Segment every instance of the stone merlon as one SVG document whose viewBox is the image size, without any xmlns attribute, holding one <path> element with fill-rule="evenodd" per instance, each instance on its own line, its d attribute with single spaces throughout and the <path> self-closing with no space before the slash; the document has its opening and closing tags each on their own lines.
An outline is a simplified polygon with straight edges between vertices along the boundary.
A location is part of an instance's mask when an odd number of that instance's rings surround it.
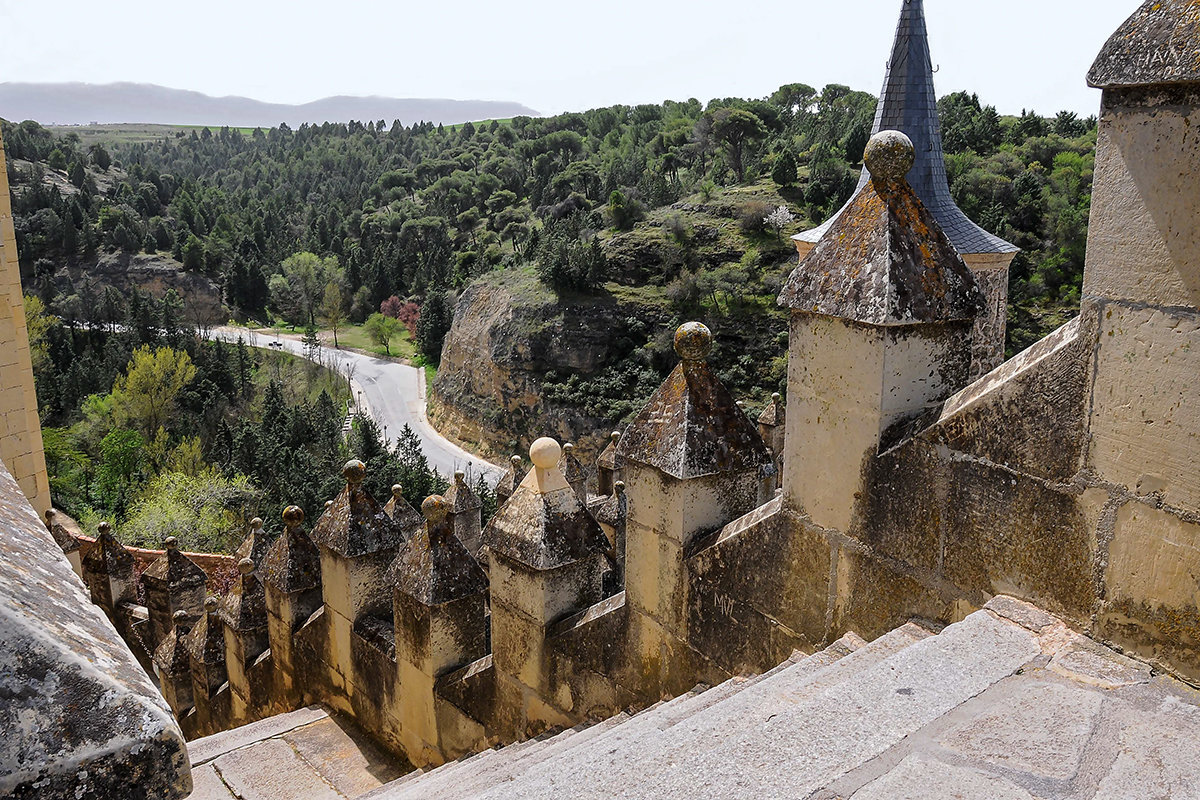
<svg viewBox="0 0 1200 800">
<path fill-rule="evenodd" d="M 1200 3 L 1195 0 L 1151 0 L 1142 5 L 1118 30 L 1108 41 L 1094 63 L 1088 75 L 1089 86 L 1105 89 L 1184 83 L 1200 81 Z"/>
<path fill-rule="evenodd" d="M 895 130 L 873 136 L 864 158 L 874 177 L 795 270 L 780 295 L 779 305 L 799 311 L 880 326 L 972 320 L 982 308 L 982 295 L 977 281 L 935 219 L 904 179 L 913 164 L 913 145 L 907 136 Z"/>
<path fill-rule="evenodd" d="M 393 520 L 362 486 L 365 475 L 365 466 L 359 461 L 347 462 L 343 472 L 348 485 L 325 510 L 311 534 L 314 541 L 343 557 L 352 558 L 396 548 L 404 541 L 404 532 L 399 522 Z"/>
<path fill-rule="evenodd" d="M 535 570 L 548 571 L 609 550 L 609 544 L 602 530 L 568 483 L 557 466 L 561 455 L 561 447 L 553 439 L 540 439 L 531 447 L 530 456 L 534 467 L 491 521 L 484 533 L 484 543 L 493 551 Z"/>
<path fill-rule="evenodd" d="M 453 523 L 447 518 L 452 504 L 448 499 L 437 495 L 427 498 L 422 507 L 426 522 L 402 547 L 389 571 L 388 579 L 392 586 L 425 605 L 432 606 L 440 605 L 468 596 L 487 591 L 487 577 L 475 559 L 455 535 Z"/>
<path fill-rule="evenodd" d="M 321 584 L 320 553 L 316 546 L 302 529 L 305 514 L 298 506 L 289 506 L 284 512 L 285 531 L 271 546 L 260 565 L 259 572 L 263 582 L 286 594 L 292 594 L 318 588 Z"/>
<path fill-rule="evenodd" d="M 616 454 L 619 458 L 653 467 L 674 478 L 687 479 L 722 473 L 758 469 L 765 474 L 775 472 L 771 456 L 754 424 L 742 410 L 705 361 L 712 348 L 712 333 L 700 323 L 688 323 L 675 332 L 675 347 L 682 360 L 631 424 L 620 440 Z"/>
</svg>

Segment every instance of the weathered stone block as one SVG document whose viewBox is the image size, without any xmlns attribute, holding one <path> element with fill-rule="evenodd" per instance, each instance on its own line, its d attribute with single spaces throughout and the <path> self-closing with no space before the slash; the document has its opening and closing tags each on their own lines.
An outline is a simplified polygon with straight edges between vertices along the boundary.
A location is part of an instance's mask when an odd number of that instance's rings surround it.
<svg viewBox="0 0 1200 800">
<path fill-rule="evenodd" d="M 688 560 L 689 582 L 688 641 L 694 649 L 704 653 L 730 674 L 765 671 L 786 659 L 795 650 L 813 651 L 825 638 L 831 559 L 831 549 L 824 536 L 805 527 L 784 511 L 781 498 L 728 526 L 714 541 Z"/>
<path fill-rule="evenodd" d="M 944 520 L 945 542 L 944 575 L 978 606 L 997 594 L 1018 596 L 1082 624 L 1089 620 L 1098 590 L 1095 574 L 1095 530 L 1107 493 L 1092 492 L 1079 496 L 1050 488 L 1040 481 L 973 461 L 956 461 L 948 469 L 949 493 Z"/>
<path fill-rule="evenodd" d="M 0 466 L 0 538 L 5 556 L 0 560 L 0 697 L 0 728 L 7 733 L 0 742 L 0 795 L 23 800 L 106 800 L 117 796 L 138 800 L 185 798 L 192 790 L 184 739 L 165 701 L 98 607 L 93 606 L 56 543 L 7 471 Z"/>
<path fill-rule="evenodd" d="M 1159 307 L 1200 307 L 1200 228 L 1195 223 L 1200 211 L 1194 180 L 1200 169 L 1200 89 L 1194 85 L 1106 91 L 1102 103 L 1084 281 L 1084 296 L 1152 303 Z"/>
<path fill-rule="evenodd" d="M 1179 516 L 1132 501 L 1119 508 L 1111 542 L 1106 573 L 1106 597 L 1096 623 L 1096 634 L 1141 657 L 1171 666 L 1193 679 L 1200 676 L 1200 605 L 1197 595 L 1196 575 L 1200 574 L 1200 524 L 1183 520 Z"/>
<path fill-rule="evenodd" d="M 1196 455 L 1200 450 L 1200 407 L 1195 403 L 1196 377 L 1200 372 L 1200 314 L 1109 304 L 1100 307 L 1100 335 L 1092 402 L 1090 467 L 1106 480 L 1121 484 L 1139 494 L 1158 494 L 1169 505 L 1200 512 L 1200 470 L 1196 469 Z"/>
</svg>

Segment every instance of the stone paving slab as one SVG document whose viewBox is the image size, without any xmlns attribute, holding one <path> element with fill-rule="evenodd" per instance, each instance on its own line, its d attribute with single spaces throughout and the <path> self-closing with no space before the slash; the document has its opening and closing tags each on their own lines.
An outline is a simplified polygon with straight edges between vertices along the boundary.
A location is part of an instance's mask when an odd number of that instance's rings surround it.
<svg viewBox="0 0 1200 800">
<path fill-rule="evenodd" d="M 403 776 L 408 771 L 407 767 L 373 743 L 365 733 L 335 717 L 327 718 L 284 734 L 283 739 L 291 745 L 301 758 L 337 790 L 349 798 L 355 798 Z"/>
<path fill-rule="evenodd" d="M 287 742 L 281 739 L 269 739 L 255 745 L 230 752 L 217 758 L 213 763 L 221 778 L 240 800 L 346 800 L 345 795 L 338 792 L 306 763 Z"/>
<path fill-rule="evenodd" d="M 327 718 L 329 713 L 317 706 L 312 706 L 292 712 L 278 715 L 253 723 L 189 742 L 188 752 L 193 766 L 206 763 L 224 754 L 259 741 L 277 736 L 299 727 Z"/>
<path fill-rule="evenodd" d="M 894 769 L 852 795 L 850 800 L 933 800 L 943 798 L 958 800 L 1040 800 L 1023 788 L 997 775 L 974 769 L 946 764 L 920 756 L 911 756 Z"/>
<path fill-rule="evenodd" d="M 198 767 L 192 767 L 193 791 L 187 800 L 237 800 L 230 792 L 212 764 L 208 764 Z"/>
</svg>

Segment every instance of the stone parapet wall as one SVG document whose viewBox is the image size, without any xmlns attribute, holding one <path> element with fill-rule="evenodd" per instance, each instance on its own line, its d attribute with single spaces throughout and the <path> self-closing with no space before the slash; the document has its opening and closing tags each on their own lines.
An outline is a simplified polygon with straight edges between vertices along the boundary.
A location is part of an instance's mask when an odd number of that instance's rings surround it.
<svg viewBox="0 0 1200 800">
<path fill-rule="evenodd" d="M 186 748 L 169 707 L 100 609 L 93 605 L 69 563 L 8 471 L 0 464 L 0 541 L 5 556 L 0 561 L 0 698 L 0 726 L 6 733 L 0 744 L 0 796 L 44 800 L 105 800 L 109 798 L 184 798 L 192 791 Z"/>
</svg>

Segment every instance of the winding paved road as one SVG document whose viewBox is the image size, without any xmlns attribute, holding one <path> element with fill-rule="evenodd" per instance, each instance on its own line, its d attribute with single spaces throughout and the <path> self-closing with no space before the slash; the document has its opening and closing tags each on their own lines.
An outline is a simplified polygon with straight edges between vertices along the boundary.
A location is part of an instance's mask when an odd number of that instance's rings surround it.
<svg viewBox="0 0 1200 800">
<path fill-rule="evenodd" d="M 417 435 L 430 465 L 448 478 L 460 469 L 466 472 L 468 483 L 472 483 L 482 473 L 493 487 L 503 474 L 502 469 L 464 450 L 440 435 L 428 421 L 425 410 L 425 375 L 424 370 L 397 362 L 349 351 L 322 346 L 319 353 L 320 363 L 350 378 L 356 398 L 360 398 L 363 408 L 380 426 L 391 442 L 407 423 Z M 277 348 L 299 356 L 305 357 L 303 344 L 299 337 L 261 333 L 237 327 L 218 327 L 210 330 L 208 336 L 234 343 L 241 337 L 248 345 L 264 349 Z"/>
</svg>

